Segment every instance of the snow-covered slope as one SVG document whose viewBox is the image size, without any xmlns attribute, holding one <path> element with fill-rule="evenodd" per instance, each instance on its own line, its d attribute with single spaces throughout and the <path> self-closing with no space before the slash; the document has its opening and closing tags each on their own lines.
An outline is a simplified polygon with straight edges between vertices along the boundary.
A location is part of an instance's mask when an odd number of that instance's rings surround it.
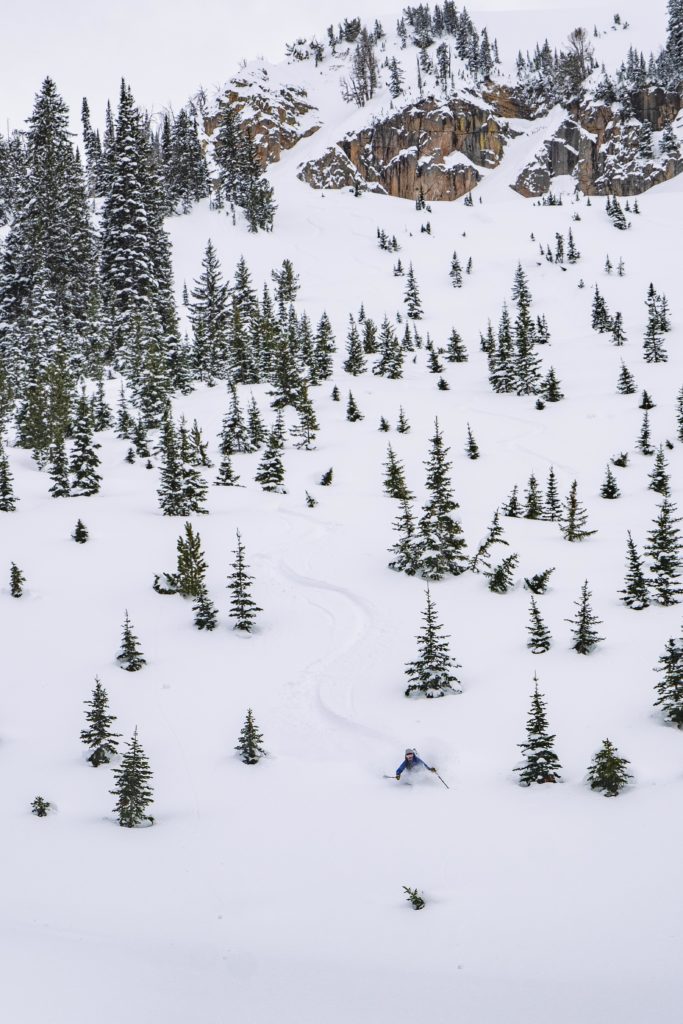
<svg viewBox="0 0 683 1024">
<path fill-rule="evenodd" d="M 683 449 L 677 438 L 675 399 L 683 378 L 683 321 L 677 227 L 683 214 L 680 177 L 646 194 L 628 232 L 614 230 L 599 199 L 545 207 L 520 198 L 508 186 L 535 151 L 545 126 L 510 143 L 503 166 L 483 179 L 472 208 L 449 202 L 420 213 L 407 201 L 313 190 L 296 178 L 298 165 L 366 113 L 338 104 L 331 91 L 321 131 L 297 144 L 269 169 L 278 205 L 274 233 L 253 235 L 203 204 L 171 223 L 178 291 L 197 276 L 206 240 L 213 239 L 227 275 L 243 254 L 259 289 L 285 257 L 302 279 L 296 308 L 332 319 L 339 347 L 334 379 L 311 391 L 322 427 L 314 452 L 286 451 L 287 495 L 265 494 L 253 480 L 258 455 L 234 456 L 242 488 L 210 487 L 209 515 L 194 518 L 209 564 L 208 585 L 222 617 L 215 633 L 194 630 L 189 602 L 152 591 L 154 573 L 173 569 L 182 520 L 161 516 L 157 502 L 158 471 L 124 462 L 128 443 L 102 434 L 103 489 L 96 497 L 55 500 L 26 451 L 9 452 L 20 508 L 0 520 L 0 574 L 16 561 L 29 581 L 21 601 L 0 590 L 0 808 L 4 825 L 0 944 L 7 1021 L 175 1023 L 386 1024 L 400 1018 L 438 1023 L 674 1024 L 680 1020 L 681 901 L 676 870 L 683 845 L 683 736 L 654 714 L 653 670 L 668 638 L 680 633 L 680 606 L 631 611 L 620 602 L 628 529 L 640 546 L 651 526 L 659 497 L 647 488 L 652 461 L 635 450 L 643 387 L 657 403 L 650 416 L 654 444 L 667 440 L 674 501 L 683 500 Z M 520 556 L 518 583 L 508 595 L 491 594 L 482 575 L 468 574 L 432 585 L 432 594 L 460 667 L 463 694 L 432 701 L 405 700 L 404 663 L 414 657 L 425 585 L 386 568 L 398 506 L 382 492 L 382 464 L 390 441 L 421 504 L 425 495 L 423 466 L 436 416 L 451 450 L 453 482 L 470 551 L 481 541 L 495 509 L 534 472 L 542 483 L 553 465 L 563 497 L 575 478 L 596 535 L 569 545 L 552 523 L 504 519 L 506 539 Z M 361 307 L 377 322 L 403 311 L 404 279 L 392 276 L 393 257 L 376 246 L 377 226 L 398 238 L 403 265 L 413 264 L 426 314 L 417 329 L 442 346 L 455 326 L 468 346 L 469 363 L 445 365 L 450 391 L 438 391 L 422 348 L 397 382 L 340 370 L 349 314 Z M 552 338 L 542 360 L 558 372 L 566 399 L 537 412 L 534 399 L 492 394 L 478 335 L 498 319 L 519 260 L 528 276 L 535 315 L 546 314 Z M 115 826 L 110 767 L 89 767 L 78 736 L 95 674 L 101 678 L 125 739 L 136 726 L 155 775 L 155 827 L 131 831 Z M 563 784 L 519 788 L 515 774 L 536 672 L 562 766 Z M 231 630 L 225 584 L 239 527 L 263 613 L 252 637 Z M 630 760 L 635 783 L 617 800 L 604 800 L 584 783 L 588 762 L 607 735 Z M 556 569 L 541 611 L 554 636 L 551 651 L 535 657 L 526 648 L 529 595 L 520 580 L 551 565 Z M 649 282 L 670 300 L 669 362 L 648 366 L 641 353 Z M 606 641 L 588 658 L 571 651 L 568 623 L 586 578 Z M 215 461 L 226 390 L 201 386 L 174 407 L 200 423 Z M 622 311 L 628 342 L 619 349 L 589 327 L 593 285 L 598 284 L 611 312 Z M 241 764 L 233 750 L 247 708 L 252 706 L 270 756 L 254 767 Z M 427 776 L 410 787 L 390 779 L 407 743 L 437 767 L 450 788 Z M 123 673 L 114 661 L 127 608 L 149 663 L 140 673 Z M 571 228 L 582 259 L 561 269 L 538 251 Z M 629 450 L 629 468 L 616 471 L 623 497 L 607 502 L 598 493 L 609 458 Z M 453 251 L 474 266 L 461 289 L 452 289 L 447 272 Z M 637 379 L 638 394 L 620 397 L 615 388 L 622 357 Z M 38 820 L 27 811 L 37 792 L 55 803 L 57 812 Z M 404 884 L 424 892 L 428 907 L 417 915 L 404 899 Z M 350 388 L 366 418 L 347 423 L 343 407 Z M 469 423 L 482 451 L 478 462 L 463 453 Z M 251 391 L 270 418 L 266 387 L 239 388 L 243 404 Z M 69 538 L 79 516 L 92 534 L 83 547 Z M 605 256 L 625 263 L 625 277 L 604 273 Z M 405 436 L 394 431 L 400 405 L 412 424 Z M 335 482 L 325 490 L 317 482 L 331 465 Z M 393 425 L 389 435 L 377 431 L 381 415 Z M 306 508 L 306 489 L 320 502 Z"/>
</svg>

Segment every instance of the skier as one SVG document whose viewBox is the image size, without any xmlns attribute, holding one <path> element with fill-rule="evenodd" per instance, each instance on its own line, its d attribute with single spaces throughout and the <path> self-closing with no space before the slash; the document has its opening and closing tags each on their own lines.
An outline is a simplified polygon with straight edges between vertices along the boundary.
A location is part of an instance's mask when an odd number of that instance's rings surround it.
<svg viewBox="0 0 683 1024">
<path fill-rule="evenodd" d="M 428 766 L 417 754 L 414 748 L 406 748 L 405 753 L 405 758 L 401 765 L 397 768 L 395 777 L 397 781 L 400 780 L 402 772 L 406 770 L 409 772 L 420 766 L 427 769 L 431 772 L 436 773 L 436 768 Z"/>
</svg>

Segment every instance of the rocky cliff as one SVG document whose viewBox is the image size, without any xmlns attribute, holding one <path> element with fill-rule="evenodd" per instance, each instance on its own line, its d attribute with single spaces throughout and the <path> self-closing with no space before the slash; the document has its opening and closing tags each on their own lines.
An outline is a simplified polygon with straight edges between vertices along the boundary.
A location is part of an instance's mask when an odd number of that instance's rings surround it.
<svg viewBox="0 0 683 1024">
<path fill-rule="evenodd" d="M 355 134 L 347 135 L 319 158 L 301 165 L 298 176 L 315 188 L 337 188 L 359 184 L 375 192 L 403 198 L 416 198 L 422 191 L 426 200 L 454 200 L 471 190 L 481 178 L 480 170 L 496 167 L 502 158 L 506 142 L 514 134 L 494 105 L 458 97 L 442 103 L 430 97 L 411 105 Z M 514 108 L 508 95 L 507 102 Z"/>
<path fill-rule="evenodd" d="M 232 105 L 241 118 L 243 126 L 254 142 L 258 156 L 263 166 L 279 160 L 282 152 L 291 148 L 301 139 L 311 135 L 320 128 L 316 107 L 311 104 L 304 89 L 286 85 L 276 85 L 272 83 L 265 68 L 232 80 L 218 98 L 215 111 L 204 117 L 204 131 L 209 140 L 220 124 L 221 108 L 226 105 Z"/>
</svg>

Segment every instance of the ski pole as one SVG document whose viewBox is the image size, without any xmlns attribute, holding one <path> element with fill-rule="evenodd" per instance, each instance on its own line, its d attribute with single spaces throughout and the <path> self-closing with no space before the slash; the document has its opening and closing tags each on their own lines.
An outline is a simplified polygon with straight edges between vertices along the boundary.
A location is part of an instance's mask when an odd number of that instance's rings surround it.
<svg viewBox="0 0 683 1024">
<path fill-rule="evenodd" d="M 450 788 L 443 778 L 440 776 L 438 772 L 435 772 L 435 773 L 437 777 L 442 783 L 445 787 L 449 789 Z"/>
</svg>

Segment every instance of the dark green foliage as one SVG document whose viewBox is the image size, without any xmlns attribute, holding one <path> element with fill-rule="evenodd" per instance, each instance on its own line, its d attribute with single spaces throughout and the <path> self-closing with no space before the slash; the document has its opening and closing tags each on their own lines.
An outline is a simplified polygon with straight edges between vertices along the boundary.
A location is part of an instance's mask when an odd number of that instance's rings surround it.
<svg viewBox="0 0 683 1024">
<path fill-rule="evenodd" d="M 622 451 L 619 455 L 612 458 L 611 461 L 613 465 L 619 468 L 626 468 L 628 464 L 628 453 Z"/>
<path fill-rule="evenodd" d="M 269 492 L 286 493 L 284 486 L 285 471 L 282 459 L 283 442 L 281 428 L 276 424 L 269 433 L 264 453 L 259 463 L 255 477 L 255 481 L 261 484 L 262 489 Z"/>
<path fill-rule="evenodd" d="M 579 501 L 577 495 L 577 483 L 575 479 L 572 484 L 567 498 L 563 506 L 560 521 L 560 527 L 563 537 L 570 542 L 581 541 L 598 531 L 585 529 L 588 517 L 585 509 Z"/>
<path fill-rule="evenodd" d="M 258 450 L 265 441 L 267 437 L 267 430 L 264 423 L 257 402 L 252 394 L 247 411 L 247 427 L 249 438 L 249 450 L 254 451 Z"/>
<path fill-rule="evenodd" d="M 389 422 L 383 415 L 380 419 L 379 430 L 381 432 L 389 432 L 391 428 Z"/>
<path fill-rule="evenodd" d="M 164 415 L 161 436 L 161 477 L 160 486 L 157 492 L 160 506 L 164 515 L 188 516 L 194 514 L 205 514 L 207 511 L 204 506 L 207 494 L 207 485 L 198 469 L 192 463 L 189 435 L 183 419 L 177 432 L 169 408 Z"/>
<path fill-rule="evenodd" d="M 80 544 L 86 543 L 90 537 L 87 529 L 81 519 L 78 519 L 73 532 L 71 536 L 74 541 Z"/>
<path fill-rule="evenodd" d="M 491 591 L 495 593 L 502 594 L 507 593 L 514 585 L 514 572 L 518 563 L 518 555 L 513 553 L 503 560 L 500 564 L 496 566 L 490 571 L 486 571 L 484 574 L 488 579 L 488 586 Z"/>
<path fill-rule="evenodd" d="M 93 441 L 93 431 L 90 406 L 84 390 L 77 403 L 74 426 L 74 437 L 70 463 L 70 471 L 73 476 L 73 481 L 71 485 L 71 494 L 89 496 L 99 493 L 101 478 L 97 472 L 100 462 L 97 451 L 101 445 Z"/>
<path fill-rule="evenodd" d="M 454 250 L 451 262 L 449 276 L 453 287 L 458 288 L 462 287 L 463 279 L 462 272 L 462 268 L 456 252 Z"/>
<path fill-rule="evenodd" d="M 554 472 L 554 467 L 550 466 L 546 488 L 545 501 L 545 518 L 549 521 L 559 521 L 562 509 L 557 486 L 557 481 Z"/>
<path fill-rule="evenodd" d="M 554 403 L 563 399 L 564 395 L 562 391 L 560 382 L 553 367 L 551 366 L 541 385 L 541 393 L 546 401 L 550 403 Z"/>
<path fill-rule="evenodd" d="M 351 422 L 356 422 L 361 420 L 365 417 L 360 411 L 353 395 L 351 391 L 349 391 L 349 395 L 347 403 L 346 414 L 346 419 Z"/>
<path fill-rule="evenodd" d="M 468 353 L 462 339 L 454 328 L 449 336 L 446 352 L 446 358 L 449 362 L 458 363 L 468 362 Z"/>
<path fill-rule="evenodd" d="M 296 406 L 299 419 L 297 424 L 290 431 L 293 436 L 298 439 L 294 446 L 298 449 L 309 450 L 314 449 L 314 442 L 320 427 L 313 404 L 309 396 L 307 386 L 303 385 Z"/>
<path fill-rule="evenodd" d="M 442 635 L 442 627 L 437 620 L 435 607 L 431 598 L 429 588 L 426 589 L 426 608 L 423 613 L 424 625 L 420 634 L 417 638 L 418 656 L 416 660 L 406 664 L 406 673 L 409 683 L 405 692 L 405 696 L 420 695 L 430 698 L 440 697 L 450 693 L 459 692 L 459 681 L 452 671 L 460 667 L 450 655 L 447 637 Z"/>
<path fill-rule="evenodd" d="M 252 632 L 257 613 L 263 610 L 251 599 L 251 590 L 253 577 L 248 574 L 248 568 L 245 562 L 244 548 L 239 530 L 237 530 L 237 546 L 234 551 L 235 559 L 232 565 L 232 572 L 228 579 L 227 589 L 231 592 L 231 599 L 229 615 L 234 621 L 234 628 L 248 633 Z"/>
<path fill-rule="evenodd" d="M 633 376 L 626 366 L 622 361 L 619 375 L 617 383 L 617 390 L 618 394 L 627 395 L 633 394 L 637 391 L 636 386 Z"/>
<path fill-rule="evenodd" d="M 95 677 L 95 686 L 90 700 L 84 702 L 89 709 L 86 713 L 86 727 L 80 732 L 80 739 L 90 750 L 88 760 L 94 768 L 107 763 L 118 753 L 118 740 L 121 735 L 111 731 L 112 724 L 116 721 L 116 716 L 109 713 L 108 696 L 98 677 Z"/>
<path fill-rule="evenodd" d="M 400 407 L 398 420 L 396 429 L 398 433 L 404 434 L 410 432 L 410 425 L 402 407 Z"/>
<path fill-rule="evenodd" d="M 422 319 L 423 313 L 419 292 L 412 264 L 411 262 L 407 275 L 404 301 L 407 305 L 407 315 L 409 319 L 416 320 Z"/>
<path fill-rule="evenodd" d="M 373 367 L 373 373 L 393 380 L 400 379 L 403 374 L 403 365 L 404 355 L 403 348 L 393 327 L 386 316 L 382 324 L 379 341 L 379 358 Z M 366 344 L 365 351 L 369 351 Z"/>
<path fill-rule="evenodd" d="M 608 499 L 615 499 L 620 497 L 620 491 L 616 480 L 609 464 L 606 466 L 606 475 L 600 490 L 601 497 Z"/>
<path fill-rule="evenodd" d="M 526 507 L 524 518 L 535 520 L 545 518 L 543 504 L 537 480 L 533 472 L 529 479 L 528 486 L 525 497 Z"/>
<path fill-rule="evenodd" d="M 55 438 L 49 449 L 50 477 L 53 485 L 49 488 L 49 492 L 54 498 L 70 496 L 71 492 L 71 486 L 69 474 L 69 461 L 62 436 Z"/>
<path fill-rule="evenodd" d="M 40 796 L 36 796 L 31 804 L 31 813 L 39 817 L 46 817 L 51 808 L 51 803 Z"/>
<path fill-rule="evenodd" d="M 525 579 L 524 584 L 526 589 L 530 590 L 533 594 L 540 595 L 546 593 L 550 577 L 555 570 L 553 566 L 541 572 Z"/>
<path fill-rule="evenodd" d="M 454 500 L 449 476 L 451 465 L 447 458 L 449 449 L 445 447 L 439 425 L 435 419 L 435 432 L 430 442 L 431 447 L 429 459 L 425 464 L 427 471 L 426 487 L 430 495 L 423 509 L 419 524 L 417 541 L 420 554 L 420 573 L 426 580 L 438 580 L 447 575 L 459 575 L 467 569 L 466 543 L 460 522 L 452 516 L 459 506 Z"/>
<path fill-rule="evenodd" d="M 683 730 L 683 653 L 680 640 L 669 639 L 666 644 L 664 653 L 659 657 L 659 667 L 654 670 L 661 674 L 661 678 L 656 685 L 655 689 L 658 696 L 654 703 L 654 707 L 660 707 L 665 718 L 679 728 Z"/>
<path fill-rule="evenodd" d="M 613 344 L 618 347 L 622 346 L 627 341 L 623 326 L 623 320 L 621 312 L 617 311 L 611 321 L 610 328 Z"/>
<path fill-rule="evenodd" d="M 472 460 L 477 460 L 480 456 L 479 448 L 473 435 L 469 423 L 467 425 L 467 440 L 465 450 L 467 457 Z"/>
<path fill-rule="evenodd" d="M 263 736 L 258 729 L 254 720 L 252 709 L 248 709 L 246 715 L 245 722 L 239 736 L 238 743 L 234 749 L 238 751 L 241 760 L 244 764 L 251 765 L 257 764 L 260 759 L 267 754 L 262 745 Z"/>
<path fill-rule="evenodd" d="M 410 576 L 416 575 L 420 567 L 415 520 L 412 510 L 411 498 L 407 493 L 400 498 L 401 504 L 401 511 L 393 526 L 399 535 L 399 539 L 390 549 L 390 553 L 394 556 L 388 566 L 395 571 L 403 572 Z"/>
<path fill-rule="evenodd" d="M 565 620 L 572 625 L 572 648 L 580 654 L 587 655 L 605 638 L 598 635 L 595 627 L 602 623 L 593 613 L 590 603 L 591 593 L 588 588 L 587 579 L 582 586 L 580 600 L 574 603 L 578 610 L 574 618 Z"/>
<path fill-rule="evenodd" d="M 133 631 L 127 611 L 126 610 L 122 634 L 121 649 L 116 659 L 121 663 L 120 667 L 129 672 L 138 671 L 142 666 L 146 664 L 146 660 L 143 656 L 139 644 L 139 640 Z"/>
<path fill-rule="evenodd" d="M 529 635 L 527 646 L 534 654 L 546 653 L 550 649 L 551 643 L 551 635 L 542 618 L 534 597 L 532 596 L 530 604 L 530 622 L 526 629 Z"/>
<path fill-rule="evenodd" d="M 527 740 L 519 745 L 524 756 L 524 763 L 514 769 L 520 775 L 520 785 L 529 786 L 533 784 L 555 783 L 560 781 L 560 762 L 553 748 L 555 736 L 549 733 L 543 695 L 538 691 L 538 680 L 534 674 L 535 689 L 532 696 L 530 713 L 527 722 Z"/>
<path fill-rule="evenodd" d="M 12 561 L 10 572 L 10 593 L 13 598 L 20 598 L 23 594 L 23 589 L 26 579 L 24 575 L 18 567 Z"/>
<path fill-rule="evenodd" d="M 214 157 L 219 173 L 220 202 L 243 208 L 250 232 L 261 230 L 272 231 L 275 208 L 273 190 L 264 174 L 249 132 L 241 122 L 236 108 L 226 102 L 222 107 L 221 119 L 214 143 Z"/>
<path fill-rule="evenodd" d="M 387 459 L 384 465 L 385 473 L 383 485 L 385 493 L 399 501 L 405 497 L 412 497 L 407 487 L 403 465 L 397 458 L 390 443 L 387 448 Z"/>
<path fill-rule="evenodd" d="M 339 389 L 335 384 L 331 393 L 332 400 L 338 402 L 341 400 L 341 397 Z"/>
<path fill-rule="evenodd" d="M 333 476 L 333 467 L 330 467 L 321 477 L 319 482 L 320 486 L 329 486 L 332 484 Z"/>
<path fill-rule="evenodd" d="M 16 510 L 16 500 L 13 489 L 13 479 L 6 452 L 0 435 L 0 511 L 9 512 Z"/>
<path fill-rule="evenodd" d="M 676 404 L 677 434 L 678 440 L 683 442 L 683 388 L 682 386 L 677 395 Z"/>
<path fill-rule="evenodd" d="M 471 560 L 469 566 L 470 571 L 476 572 L 480 572 L 482 565 L 485 569 L 489 569 L 491 564 L 489 556 L 491 547 L 496 544 L 501 544 L 508 547 L 508 543 L 503 536 L 503 528 L 500 522 L 500 511 L 497 509 L 494 514 L 485 539 L 480 545 L 474 556 Z"/>
<path fill-rule="evenodd" d="M 681 520 L 676 516 L 677 506 L 665 497 L 660 505 L 658 514 L 648 535 L 644 553 L 650 558 L 650 584 L 657 603 L 668 606 L 678 603 L 683 590 L 679 583 L 681 572 L 681 535 L 677 525 Z"/>
<path fill-rule="evenodd" d="M 424 908 L 426 904 L 424 898 L 418 893 L 417 889 L 412 889 L 406 886 L 403 886 L 403 890 L 406 894 L 406 898 L 411 904 L 416 911 Z"/>
<path fill-rule="evenodd" d="M 642 610 L 650 605 L 648 580 L 645 575 L 642 559 L 640 557 L 636 546 L 629 530 L 627 544 L 627 571 L 623 590 L 620 591 L 624 604 L 635 610 Z"/>
<path fill-rule="evenodd" d="M 633 777 L 626 769 L 630 761 L 619 756 L 617 750 L 609 740 L 605 739 L 600 749 L 594 756 L 588 770 L 588 781 L 592 789 L 602 792 L 606 796 L 617 796 Z"/>
<path fill-rule="evenodd" d="M 601 333 L 608 331 L 611 323 L 605 302 L 596 285 L 595 290 L 592 308 L 592 325 L 593 329 Z"/>
<path fill-rule="evenodd" d="M 218 612 L 209 595 L 205 585 L 202 585 L 191 608 L 195 614 L 194 621 L 194 625 L 200 630 L 204 630 L 211 631 L 215 629 L 217 624 Z"/>
<path fill-rule="evenodd" d="M 208 455 L 207 444 L 203 438 L 201 430 L 195 418 L 189 436 L 189 441 L 192 465 L 209 468 L 213 465 Z M 138 448 L 138 455 L 142 454 Z M 149 451 L 145 454 L 149 455 Z"/>
<path fill-rule="evenodd" d="M 151 786 L 152 774 L 148 760 L 139 741 L 136 727 L 127 750 L 123 755 L 120 767 L 113 768 L 115 787 L 110 793 L 118 798 L 114 809 L 120 826 L 131 828 L 146 822 L 153 823 L 155 819 L 146 813 L 147 809 L 153 802 L 153 792 Z"/>
<path fill-rule="evenodd" d="M 648 488 L 665 497 L 670 496 L 670 479 L 668 471 L 668 465 L 664 453 L 663 445 L 659 445 L 655 458 L 653 469 L 649 476 L 649 481 Z"/>
<path fill-rule="evenodd" d="M 235 472 L 233 468 L 231 455 L 227 453 L 222 456 L 218 471 L 218 474 L 214 482 L 217 486 L 237 486 L 240 478 Z"/>
<path fill-rule="evenodd" d="M 644 389 L 641 396 L 641 401 L 638 407 L 643 410 L 649 410 L 655 407 L 655 404 L 648 392 Z"/>
<path fill-rule="evenodd" d="M 306 504 L 308 508 L 313 508 L 317 506 L 318 502 L 308 491 L 305 491 L 305 496 Z"/>
<path fill-rule="evenodd" d="M 507 502 L 503 506 L 503 516 L 514 518 L 520 517 L 522 513 L 518 495 L 518 488 L 515 484 Z"/>
<path fill-rule="evenodd" d="M 207 567 L 205 557 L 201 545 L 200 535 L 196 533 L 191 523 L 186 521 L 184 528 L 184 534 L 179 537 L 177 543 L 177 567 L 174 579 L 177 593 L 185 597 L 191 597 L 198 598 L 204 588 L 204 583 Z"/>
<path fill-rule="evenodd" d="M 648 411 L 644 410 L 641 430 L 636 443 L 636 447 L 645 455 L 649 456 L 655 453 L 651 443 L 651 436 Z"/>
<path fill-rule="evenodd" d="M 354 318 L 351 314 L 349 332 L 347 338 L 347 357 L 343 364 L 343 369 L 348 373 L 355 376 L 362 374 L 366 369 L 366 362 L 364 349 L 358 329 Z"/>
<path fill-rule="evenodd" d="M 295 272 L 291 260 L 285 258 L 282 263 L 280 270 L 275 270 L 271 271 L 271 278 L 276 283 L 275 299 L 278 304 L 283 303 L 289 304 L 295 300 L 300 287 L 299 278 Z"/>
</svg>

